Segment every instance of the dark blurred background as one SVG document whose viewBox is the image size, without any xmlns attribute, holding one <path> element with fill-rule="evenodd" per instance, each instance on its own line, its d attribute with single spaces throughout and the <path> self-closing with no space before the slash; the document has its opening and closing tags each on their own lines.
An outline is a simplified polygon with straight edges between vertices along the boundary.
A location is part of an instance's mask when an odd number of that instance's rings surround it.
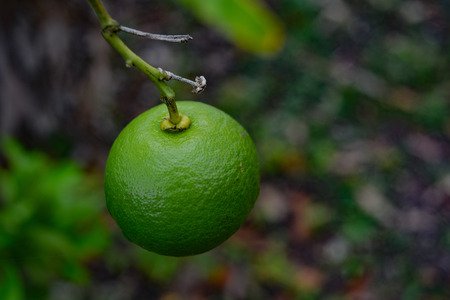
<svg viewBox="0 0 450 300">
<path fill-rule="evenodd" d="M 87 1 L 22 0 L 0 2 L 0 130 L 2 138 L 0 153 L 0 299 L 90 299 L 94 300 L 151 299 L 280 299 L 375 300 L 379 299 L 436 300 L 450 299 L 450 4 L 445 0 L 346 0 L 314 0 L 212 1 L 204 7 L 194 0 L 104 0 L 111 15 L 122 24 L 149 32 L 172 34 L 188 33 L 195 38 L 187 44 L 168 44 L 120 34 L 128 45 L 151 64 L 191 79 L 204 74 L 209 84 L 203 95 L 191 95 L 189 86 L 171 81 L 179 99 L 202 101 L 222 109 L 240 122 L 253 137 L 261 160 L 262 193 L 245 225 L 229 241 L 212 251 L 192 258 L 171 258 L 149 253 L 126 241 L 107 212 L 104 203 L 102 174 L 110 146 L 122 128 L 140 113 L 160 103 L 159 94 L 149 79 L 135 69 L 127 69 L 122 58 L 102 39 L 99 23 Z"/>
</svg>

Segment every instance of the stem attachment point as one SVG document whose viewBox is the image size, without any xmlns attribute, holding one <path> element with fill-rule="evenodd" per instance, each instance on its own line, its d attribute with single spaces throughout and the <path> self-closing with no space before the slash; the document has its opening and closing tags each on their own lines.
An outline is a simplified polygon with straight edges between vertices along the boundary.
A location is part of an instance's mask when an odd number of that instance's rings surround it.
<svg viewBox="0 0 450 300">
<path fill-rule="evenodd" d="M 178 124 L 174 124 L 170 121 L 170 117 L 168 116 L 167 116 L 162 120 L 161 125 L 161 130 L 166 131 L 176 132 L 188 129 L 190 125 L 190 120 L 186 115 L 180 114 L 179 113 L 180 119 L 180 120 Z"/>
</svg>

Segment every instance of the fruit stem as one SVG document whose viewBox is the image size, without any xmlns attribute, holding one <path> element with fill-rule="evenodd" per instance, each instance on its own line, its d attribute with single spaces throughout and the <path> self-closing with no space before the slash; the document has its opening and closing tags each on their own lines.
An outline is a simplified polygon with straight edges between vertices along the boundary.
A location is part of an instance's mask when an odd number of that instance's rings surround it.
<svg viewBox="0 0 450 300">
<path fill-rule="evenodd" d="M 161 99 L 164 104 L 166 104 L 167 108 L 169 112 L 169 121 L 175 125 L 179 123 L 181 119 L 180 115 L 178 111 L 177 105 L 176 105 L 175 101 L 170 101 L 167 99 L 163 98 Z"/>
<path fill-rule="evenodd" d="M 113 19 L 106 10 L 101 1 L 102 0 L 88 0 L 95 12 L 100 22 L 102 29 L 102 35 L 107 41 L 125 60 L 128 67 L 134 66 L 148 76 L 156 86 L 160 92 L 162 102 L 166 104 L 169 112 L 169 121 L 175 125 L 179 124 L 181 120 L 175 101 L 175 94 L 171 87 L 164 82 L 166 75 L 156 68 L 146 62 L 127 47 L 117 34 L 120 30 L 120 26 L 118 22 Z"/>
</svg>

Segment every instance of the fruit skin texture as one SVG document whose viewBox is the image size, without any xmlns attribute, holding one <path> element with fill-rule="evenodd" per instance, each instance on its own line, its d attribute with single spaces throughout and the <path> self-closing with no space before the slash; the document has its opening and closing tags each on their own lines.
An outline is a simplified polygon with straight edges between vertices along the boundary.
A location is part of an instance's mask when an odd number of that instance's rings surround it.
<svg viewBox="0 0 450 300">
<path fill-rule="evenodd" d="M 176 101 L 180 111 L 191 119 L 191 126 L 186 131 L 174 132 L 162 131 L 159 124 L 167 114 L 166 105 L 160 105 L 141 114 L 125 127 L 112 146 L 105 169 L 105 191 L 107 208 L 125 236 L 132 242 L 150 251 L 169 256 L 187 256 L 203 253 L 221 244 L 237 231 L 244 222 L 260 192 L 259 181 L 259 160 L 252 140 L 243 127 L 224 112 L 209 105 L 200 102 Z"/>
</svg>

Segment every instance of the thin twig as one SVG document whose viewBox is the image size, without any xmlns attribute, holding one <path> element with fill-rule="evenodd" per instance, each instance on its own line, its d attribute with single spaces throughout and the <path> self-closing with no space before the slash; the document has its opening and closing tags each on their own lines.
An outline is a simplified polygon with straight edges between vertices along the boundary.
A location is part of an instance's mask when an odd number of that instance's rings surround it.
<svg viewBox="0 0 450 300">
<path fill-rule="evenodd" d="M 185 43 L 193 39 L 190 35 L 169 35 L 157 34 L 149 33 L 138 30 L 131 28 L 125 26 L 119 25 L 118 29 L 123 32 L 124 32 L 138 36 L 143 37 L 150 38 L 148 39 L 163 41 L 179 43 Z"/>
<path fill-rule="evenodd" d="M 180 81 L 189 84 L 193 87 L 192 93 L 198 94 L 202 92 L 203 92 L 206 87 L 206 78 L 203 76 L 198 76 L 195 78 L 195 82 L 193 81 L 177 75 L 171 72 L 161 69 L 163 68 L 158 68 L 159 72 L 161 73 L 160 80 L 164 80 L 167 81 L 172 79 Z"/>
<path fill-rule="evenodd" d="M 170 36 L 146 33 L 120 25 L 110 16 L 103 5 L 102 0 L 88 0 L 95 12 L 101 24 L 103 36 L 116 51 L 125 59 L 127 67 L 135 66 L 141 71 L 149 77 L 159 90 L 161 94 L 161 99 L 167 106 L 169 113 L 169 121 L 176 125 L 181 124 L 182 116 L 178 111 L 175 101 L 175 93 L 164 81 L 175 79 L 189 84 L 194 86 L 193 93 L 200 93 L 206 88 L 206 79 L 202 76 L 196 77 L 195 82 L 188 79 L 183 78 L 172 73 L 152 66 L 146 62 L 127 47 L 117 34 L 117 32 L 122 31 L 140 36 L 148 37 L 154 39 L 165 40 L 171 42 L 185 42 L 193 38 L 188 35 L 180 35 Z M 179 131 L 188 127 L 177 127 Z M 189 123 L 184 123 L 189 127 Z"/>
</svg>

